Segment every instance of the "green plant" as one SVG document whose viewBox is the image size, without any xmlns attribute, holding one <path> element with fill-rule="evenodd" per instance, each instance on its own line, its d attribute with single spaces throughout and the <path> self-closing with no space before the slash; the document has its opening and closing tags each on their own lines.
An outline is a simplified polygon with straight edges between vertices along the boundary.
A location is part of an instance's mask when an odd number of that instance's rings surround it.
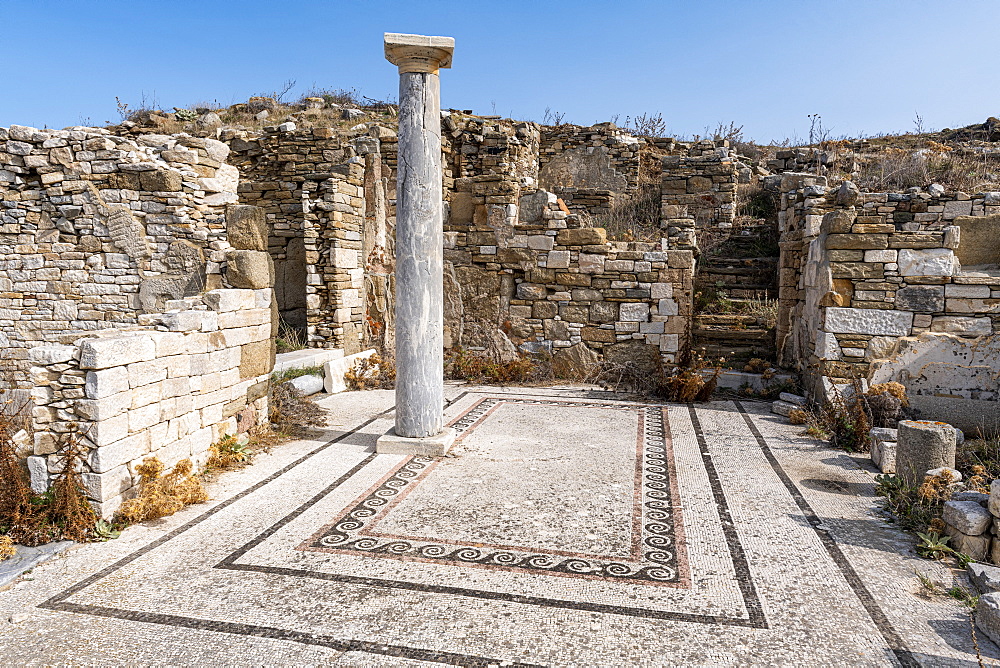
<svg viewBox="0 0 1000 668">
<path fill-rule="evenodd" d="M 899 476 L 883 474 L 875 476 L 877 494 L 885 498 L 883 507 L 891 513 L 900 527 L 909 531 L 935 532 L 940 534 L 943 527 L 940 517 L 948 487 L 937 488 L 932 485 L 917 487 L 908 486 Z"/>
<path fill-rule="evenodd" d="M 97 521 L 93 530 L 96 541 L 103 542 L 120 537 L 121 533 L 121 529 L 118 528 L 113 524 L 102 519 Z"/>
<path fill-rule="evenodd" d="M 954 550 L 946 544 L 950 541 L 950 536 L 943 536 L 933 531 L 925 533 L 917 531 L 916 534 L 920 541 L 916 548 L 917 553 L 921 556 L 930 559 L 940 560 L 949 554 L 953 554 Z"/>
<path fill-rule="evenodd" d="M 285 382 L 306 375 L 315 375 L 322 376 L 324 373 L 324 367 L 321 365 L 312 365 L 308 366 L 289 368 L 279 372 L 273 372 L 271 376 L 271 382 L 276 383 Z"/>
<path fill-rule="evenodd" d="M 227 434 L 222 436 L 220 440 L 211 446 L 211 454 L 206 466 L 213 468 L 229 468 L 235 465 L 247 464 L 251 462 L 256 453 L 252 450 L 248 436 L 241 439 L 234 435 Z"/>
</svg>

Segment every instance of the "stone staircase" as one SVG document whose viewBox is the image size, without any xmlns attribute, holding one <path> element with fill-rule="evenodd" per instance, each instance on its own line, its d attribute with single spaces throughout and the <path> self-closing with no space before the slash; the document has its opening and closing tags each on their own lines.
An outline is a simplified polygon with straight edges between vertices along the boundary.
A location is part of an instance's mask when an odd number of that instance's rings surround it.
<svg viewBox="0 0 1000 668">
<path fill-rule="evenodd" d="M 694 349 L 713 359 L 725 356 L 728 367 L 741 368 L 751 358 L 761 358 L 772 363 L 775 358 L 775 334 L 773 325 L 778 291 L 777 278 L 778 267 L 777 246 L 773 243 L 774 227 L 772 223 L 761 221 L 752 225 L 742 227 L 720 245 L 699 259 L 695 281 L 696 292 L 702 293 L 696 301 L 692 335 Z"/>
</svg>

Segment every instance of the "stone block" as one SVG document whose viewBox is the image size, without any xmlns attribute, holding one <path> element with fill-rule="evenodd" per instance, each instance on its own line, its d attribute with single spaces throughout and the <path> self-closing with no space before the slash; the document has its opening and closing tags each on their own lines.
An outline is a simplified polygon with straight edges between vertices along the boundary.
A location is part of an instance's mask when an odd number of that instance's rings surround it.
<svg viewBox="0 0 1000 668">
<path fill-rule="evenodd" d="M 997 592 L 1000 592 L 1000 568 L 980 563 L 970 563 L 967 567 L 967 575 L 971 583 L 981 595 Z"/>
<path fill-rule="evenodd" d="M 956 251 L 959 261 L 964 265 L 993 265 L 1000 264 L 1000 246 L 997 242 L 997 235 L 1000 228 L 1000 213 L 987 216 L 964 216 L 955 218 L 954 222 L 956 226 L 960 228 L 960 242 Z"/>
<path fill-rule="evenodd" d="M 551 251 L 547 254 L 546 267 L 550 269 L 568 268 L 570 263 L 570 251 Z"/>
<path fill-rule="evenodd" d="M 547 288 L 543 285 L 528 283 L 521 283 L 517 285 L 516 292 L 517 299 L 528 300 L 538 300 L 545 299 L 547 295 Z"/>
<path fill-rule="evenodd" d="M 650 308 L 649 304 L 643 303 L 623 303 L 620 305 L 619 316 L 620 320 L 628 322 L 645 322 L 649 320 L 650 314 Z"/>
<path fill-rule="evenodd" d="M 590 311 L 590 317 L 593 322 L 605 324 L 614 322 L 618 320 L 618 313 L 619 307 L 617 302 L 598 301 L 591 304 Z"/>
<path fill-rule="evenodd" d="M 579 266 L 581 272 L 594 274 L 603 273 L 605 269 L 605 259 L 603 255 L 595 254 L 590 254 L 580 253 L 579 258 Z"/>
<path fill-rule="evenodd" d="M 440 434 L 422 438 L 410 438 L 399 436 L 395 433 L 394 428 L 379 438 L 376 443 L 376 452 L 380 454 L 399 454 L 418 455 L 435 457 L 444 456 L 456 439 L 457 433 L 453 428 L 445 427 Z"/>
<path fill-rule="evenodd" d="M 985 560 L 988 556 L 990 552 L 991 542 L 991 534 L 971 535 L 965 534 L 950 525 L 945 524 L 945 534 L 951 537 L 948 546 L 978 561 Z"/>
<path fill-rule="evenodd" d="M 896 466 L 897 473 L 908 486 L 917 487 L 921 484 L 927 471 L 940 467 L 954 468 L 956 453 L 956 439 L 954 427 L 943 422 L 914 421 L 904 420 L 898 423 L 898 432 Z"/>
<path fill-rule="evenodd" d="M 26 458 L 26 463 L 29 475 L 29 483 L 32 491 L 37 494 L 42 494 L 47 491 L 49 484 L 49 476 L 47 464 L 47 458 L 43 456 L 30 456 Z"/>
<path fill-rule="evenodd" d="M 317 375 L 307 374 L 293 379 L 289 381 L 291 386 L 304 396 L 309 396 L 315 394 L 324 390 L 324 377 Z"/>
<path fill-rule="evenodd" d="M 172 170 L 161 169 L 159 170 L 139 172 L 139 177 L 142 190 L 157 192 L 174 192 L 182 190 L 182 177 L 180 173 Z"/>
<path fill-rule="evenodd" d="M 776 400 L 771 403 L 771 412 L 780 415 L 787 417 L 792 410 L 796 410 L 801 408 L 799 405 L 784 401 Z"/>
<path fill-rule="evenodd" d="M 558 349 L 552 357 L 552 370 L 557 378 L 582 379 L 589 376 L 599 363 L 599 355 L 584 343 L 578 343 L 572 346 Z M 615 340 L 612 333 L 612 342 Z"/>
<path fill-rule="evenodd" d="M 916 285 L 902 288 L 896 291 L 895 307 L 900 310 L 929 313 L 944 311 L 944 286 L 938 285 Z"/>
<path fill-rule="evenodd" d="M 274 282 L 274 266 L 270 255 L 266 252 L 246 250 L 234 250 L 227 253 L 227 266 L 226 277 L 229 283 L 234 287 L 254 290 L 272 287 Z"/>
<path fill-rule="evenodd" d="M 85 394 L 88 399 L 101 399 L 130 389 L 127 369 L 123 366 L 94 371 L 88 371 L 85 380 Z"/>
<path fill-rule="evenodd" d="M 597 245 L 602 245 L 606 243 L 606 231 L 602 228 L 578 228 L 558 230 L 556 240 L 559 245 L 568 246 Z"/>
<path fill-rule="evenodd" d="M 860 309 L 836 307 L 826 308 L 826 321 L 825 330 L 830 333 L 871 335 L 876 336 L 909 336 L 913 318 L 913 312 L 876 309 Z"/>
<path fill-rule="evenodd" d="M 844 249 L 880 250 L 888 248 L 888 236 L 884 235 L 860 234 L 846 233 L 848 234 L 832 234 L 828 235 L 826 245 L 827 249 Z"/>
<path fill-rule="evenodd" d="M 897 262 L 899 274 L 903 276 L 951 276 L 955 274 L 958 268 L 958 263 L 953 251 L 949 249 L 937 248 L 920 250 L 916 249 L 899 249 Z"/>
<path fill-rule="evenodd" d="M 103 473 L 81 473 L 81 480 L 88 498 L 99 502 L 103 502 L 127 492 L 133 485 L 132 477 L 126 465 L 121 465 Z"/>
<path fill-rule="evenodd" d="M 240 250 L 267 251 L 269 234 L 268 225 L 263 208 L 257 206 L 233 204 L 226 207 L 227 238 L 233 248 Z"/>
<path fill-rule="evenodd" d="M 29 352 L 29 360 L 38 365 L 46 365 L 66 362 L 73 359 L 77 352 L 77 347 L 68 345 L 45 345 L 32 348 Z"/>
<path fill-rule="evenodd" d="M 148 361 L 154 359 L 156 354 L 156 346 L 152 338 L 144 334 L 133 334 L 129 335 L 85 339 L 80 342 L 80 368 L 85 369 L 103 369 L 143 361 Z"/>
<path fill-rule="evenodd" d="M 206 292 L 203 297 L 204 302 L 213 310 L 219 312 L 231 312 L 260 307 L 257 303 L 257 294 L 264 291 L 258 291 L 243 289 L 219 289 Z"/>
<path fill-rule="evenodd" d="M 978 536 L 989 530 L 992 524 L 993 517 L 989 511 L 976 502 L 972 501 L 964 501 L 948 500 L 944 505 L 942 518 L 944 522 L 964 534 L 972 536 Z"/>
<path fill-rule="evenodd" d="M 938 332 L 949 333 L 968 336 L 977 336 L 988 335 L 992 333 L 992 322 L 989 317 L 939 316 L 934 317 L 930 328 L 932 332 Z"/>
<path fill-rule="evenodd" d="M 897 261 L 898 254 L 898 250 L 866 250 L 863 257 L 864 261 L 871 263 L 893 263 Z"/>
<path fill-rule="evenodd" d="M 274 341 L 269 340 L 245 344 L 241 348 L 241 355 L 239 373 L 241 379 L 247 379 L 269 374 L 273 368 L 275 351 Z"/>
<path fill-rule="evenodd" d="M 577 323 L 587 323 L 589 319 L 588 316 L 588 307 L 579 305 L 571 305 L 559 306 L 559 316 L 565 321 Z"/>
</svg>

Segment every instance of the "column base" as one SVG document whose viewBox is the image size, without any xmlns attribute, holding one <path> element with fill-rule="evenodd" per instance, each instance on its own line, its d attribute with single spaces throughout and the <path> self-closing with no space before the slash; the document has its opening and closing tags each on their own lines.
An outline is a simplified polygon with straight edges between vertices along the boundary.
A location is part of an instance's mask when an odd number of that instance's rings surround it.
<svg viewBox="0 0 1000 668">
<path fill-rule="evenodd" d="M 380 454 L 402 454 L 432 456 L 444 456 L 455 441 L 457 436 L 456 430 L 446 426 L 440 433 L 432 436 L 420 438 L 412 438 L 395 435 L 394 427 L 377 439 L 376 452 Z"/>
</svg>

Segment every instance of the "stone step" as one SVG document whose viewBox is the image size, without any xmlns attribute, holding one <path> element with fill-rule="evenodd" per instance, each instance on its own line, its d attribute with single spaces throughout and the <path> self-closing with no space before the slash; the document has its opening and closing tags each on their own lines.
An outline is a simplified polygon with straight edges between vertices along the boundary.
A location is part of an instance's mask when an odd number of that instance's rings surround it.
<svg viewBox="0 0 1000 668">
<path fill-rule="evenodd" d="M 757 328 L 736 329 L 722 328 L 696 327 L 692 329 L 692 334 L 696 342 L 700 339 L 735 341 L 767 341 L 773 339 L 772 330 Z"/>
<path fill-rule="evenodd" d="M 746 314 L 727 314 L 699 313 L 694 315 L 694 322 L 696 327 L 700 327 L 716 325 L 721 326 L 729 326 L 737 324 L 742 324 L 748 326 L 757 325 L 760 317 L 756 315 Z"/>
<path fill-rule="evenodd" d="M 710 274 L 714 275 L 725 274 L 737 276 L 761 276 L 774 277 L 776 274 L 774 267 L 767 267 L 747 266 L 743 267 L 737 266 L 703 266 L 698 268 L 698 274 Z"/>
<path fill-rule="evenodd" d="M 746 258 L 736 257 L 723 257 L 713 256 L 703 260 L 699 266 L 765 266 L 769 268 L 778 262 L 779 258 L 766 256 L 760 257 L 750 257 Z"/>
</svg>

